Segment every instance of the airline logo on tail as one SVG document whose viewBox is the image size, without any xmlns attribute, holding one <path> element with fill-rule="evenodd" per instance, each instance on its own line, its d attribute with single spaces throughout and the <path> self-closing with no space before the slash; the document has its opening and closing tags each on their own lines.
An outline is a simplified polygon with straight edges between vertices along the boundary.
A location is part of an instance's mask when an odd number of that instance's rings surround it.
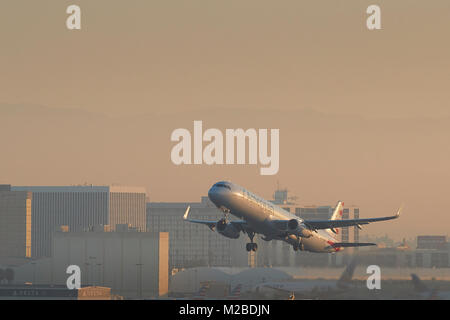
<svg viewBox="0 0 450 320">
<path fill-rule="evenodd" d="M 343 208 L 344 204 L 342 201 L 338 201 L 330 220 L 341 220 L 343 215 Z M 335 228 L 331 229 L 327 229 L 328 233 L 334 237 L 332 238 L 337 238 L 338 233 L 339 235 L 339 230 L 338 228 Z"/>
</svg>

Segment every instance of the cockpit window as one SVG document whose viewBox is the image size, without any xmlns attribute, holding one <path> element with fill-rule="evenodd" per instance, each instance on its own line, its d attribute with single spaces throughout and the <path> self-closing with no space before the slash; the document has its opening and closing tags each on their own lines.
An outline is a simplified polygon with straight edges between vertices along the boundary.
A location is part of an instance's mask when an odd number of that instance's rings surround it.
<svg viewBox="0 0 450 320">
<path fill-rule="evenodd" d="M 219 183 L 214 186 L 216 187 L 223 187 L 229 189 L 231 192 L 231 190 L 230 186 L 229 186 L 225 184 Z"/>
</svg>

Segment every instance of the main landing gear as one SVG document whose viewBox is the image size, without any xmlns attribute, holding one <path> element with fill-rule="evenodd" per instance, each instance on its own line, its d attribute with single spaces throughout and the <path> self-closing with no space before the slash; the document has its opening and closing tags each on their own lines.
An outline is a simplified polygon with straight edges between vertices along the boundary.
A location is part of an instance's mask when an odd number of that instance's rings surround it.
<svg viewBox="0 0 450 320">
<path fill-rule="evenodd" d="M 303 243 L 302 242 L 300 238 L 297 243 L 293 244 L 293 249 L 296 253 L 299 250 L 303 251 L 304 249 Z"/>
<path fill-rule="evenodd" d="M 257 251 L 257 244 L 252 242 L 251 243 L 247 243 L 246 245 L 246 249 L 248 252 L 253 251 Z"/>
<path fill-rule="evenodd" d="M 255 244 L 253 238 L 254 240 L 255 233 L 253 232 L 248 232 L 248 236 L 249 236 L 251 242 L 246 244 L 246 249 L 248 252 L 253 251 L 255 251 L 256 252 L 258 247 L 256 243 Z"/>
</svg>

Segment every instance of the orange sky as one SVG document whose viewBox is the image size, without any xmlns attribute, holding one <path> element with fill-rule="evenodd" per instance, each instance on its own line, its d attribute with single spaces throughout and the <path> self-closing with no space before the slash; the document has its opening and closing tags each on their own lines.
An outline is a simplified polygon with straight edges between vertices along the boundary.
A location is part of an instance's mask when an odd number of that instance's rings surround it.
<svg viewBox="0 0 450 320">
<path fill-rule="evenodd" d="M 389 234 L 395 238 L 423 233 L 448 233 L 446 193 L 449 189 L 450 83 L 449 2 L 445 0 L 423 1 L 377 1 L 382 10 L 382 31 L 368 31 L 365 27 L 365 10 L 371 1 L 184 1 L 43 1 L 5 0 L 0 3 L 0 140 L 2 147 L 0 183 L 46 185 L 84 183 L 105 184 L 114 183 L 146 186 L 153 201 L 198 200 L 214 181 L 225 178 L 236 182 L 269 199 L 278 181 L 297 195 L 303 204 L 334 204 L 338 199 L 361 206 L 361 216 L 392 214 L 403 201 L 405 212 L 401 220 L 367 227 L 367 233 Z M 275 176 L 260 176 L 256 166 L 174 166 L 170 160 L 170 133 L 180 126 L 192 130 L 193 120 L 203 120 L 204 128 L 280 128 L 280 172 Z M 70 31 L 65 28 L 66 6 L 76 3 L 82 8 L 82 31 Z"/>
</svg>

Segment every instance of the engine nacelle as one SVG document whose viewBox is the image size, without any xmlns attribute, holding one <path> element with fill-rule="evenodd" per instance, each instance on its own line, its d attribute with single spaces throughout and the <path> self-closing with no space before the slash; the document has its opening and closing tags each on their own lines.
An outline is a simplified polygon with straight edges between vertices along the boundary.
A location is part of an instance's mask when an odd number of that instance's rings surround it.
<svg viewBox="0 0 450 320">
<path fill-rule="evenodd" d="M 228 238 L 236 239 L 239 238 L 240 234 L 240 231 L 234 227 L 231 223 L 227 223 L 224 219 L 222 219 L 217 222 L 216 227 L 217 232 L 224 236 Z"/>
<path fill-rule="evenodd" d="M 296 219 L 293 219 L 289 220 L 287 225 L 289 233 L 294 234 L 300 237 L 308 238 L 312 236 L 312 231 L 307 228 L 303 225 L 298 222 L 300 221 Z"/>
</svg>

